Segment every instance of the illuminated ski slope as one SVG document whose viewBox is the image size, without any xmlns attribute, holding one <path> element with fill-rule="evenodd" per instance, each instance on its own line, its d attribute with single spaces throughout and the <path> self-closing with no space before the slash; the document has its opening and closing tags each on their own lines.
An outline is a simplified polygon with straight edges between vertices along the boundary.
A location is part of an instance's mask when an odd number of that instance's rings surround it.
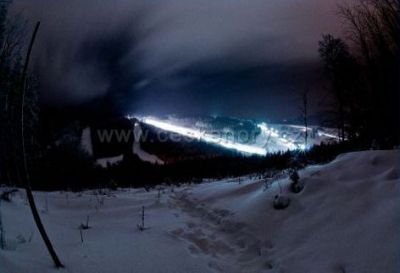
<svg viewBox="0 0 400 273">
<path fill-rule="evenodd" d="M 304 150 L 318 144 L 338 141 L 337 133 L 334 129 L 315 126 L 308 127 L 307 129 L 303 126 L 295 125 L 273 124 L 259 123 L 254 125 L 259 129 L 258 133 L 246 140 L 240 139 L 240 141 L 225 134 L 227 132 L 233 133 L 235 130 L 228 126 L 222 128 L 217 126 L 217 130 L 213 130 L 212 121 L 201 122 L 197 119 L 191 119 L 171 117 L 162 119 L 151 116 L 134 116 L 141 122 L 167 132 L 171 132 L 187 138 L 206 142 L 249 155 L 257 155 L 264 156 L 268 153 L 273 153 L 291 150 Z M 305 133 L 307 131 L 308 135 L 307 148 L 304 142 Z M 126 116 L 129 120 L 133 116 Z M 244 129 L 243 133 L 250 133 Z"/>
<path fill-rule="evenodd" d="M 305 149 L 305 146 L 297 144 L 291 139 L 285 135 L 281 135 L 277 130 L 268 127 L 267 123 L 262 123 L 256 126 L 261 130 L 261 134 L 255 142 L 251 144 L 245 144 L 224 138 L 216 134 L 207 132 L 194 127 L 183 126 L 182 124 L 177 124 L 170 120 L 163 120 L 153 117 L 140 117 L 139 120 L 143 123 L 155 127 L 164 131 L 170 132 L 189 138 L 210 143 L 246 154 L 251 155 L 256 155 L 265 156 L 267 153 L 291 150 Z"/>
<path fill-rule="evenodd" d="M 211 143 L 230 149 L 238 151 L 244 153 L 249 154 L 260 155 L 264 156 L 267 152 L 265 148 L 255 146 L 242 144 L 227 140 L 211 134 L 206 133 L 196 129 L 184 127 L 179 125 L 171 124 L 171 123 L 152 118 L 145 117 L 139 120 L 144 123 L 166 131 L 171 132 L 190 138 L 200 140 L 206 142 Z"/>
<path fill-rule="evenodd" d="M 261 129 L 262 134 L 266 137 L 264 138 L 269 140 L 275 144 L 269 143 L 267 142 L 264 146 L 270 149 L 267 150 L 271 150 L 271 146 L 275 146 L 275 150 L 293 150 L 300 149 L 304 150 L 306 146 L 302 145 L 296 145 L 293 140 L 289 139 L 285 136 L 280 136 L 277 130 L 268 127 L 267 123 L 262 123 L 256 126 Z"/>
</svg>

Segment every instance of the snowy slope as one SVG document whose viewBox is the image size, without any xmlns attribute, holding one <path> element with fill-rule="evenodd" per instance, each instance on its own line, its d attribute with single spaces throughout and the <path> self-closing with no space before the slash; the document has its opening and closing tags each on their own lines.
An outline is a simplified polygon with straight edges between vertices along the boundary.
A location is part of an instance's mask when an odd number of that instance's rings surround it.
<svg viewBox="0 0 400 273">
<path fill-rule="evenodd" d="M 234 214 L 230 220 L 244 225 L 243 231 L 233 231 L 234 238 L 250 236 L 262 251 L 262 255 L 259 259 L 253 256 L 254 262 L 248 265 L 248 259 L 237 265 L 245 270 L 250 267 L 250 272 L 263 272 L 264 268 L 270 266 L 277 272 L 399 272 L 400 264 L 400 155 L 399 151 L 383 152 L 379 150 L 369 152 L 353 153 L 340 156 L 333 162 L 327 165 L 310 167 L 300 173 L 301 180 L 306 186 L 304 191 L 298 195 L 290 193 L 291 203 L 288 209 L 281 211 L 272 209 L 272 200 L 279 191 L 279 182 L 284 189 L 289 181 L 282 180 L 275 183 L 269 191 L 263 192 L 257 183 L 233 186 L 221 183 L 210 186 L 203 185 L 193 190 L 193 195 L 201 202 L 208 204 L 215 209 L 224 209 Z M 239 256 L 248 255 L 248 251 L 244 250 Z"/>
<path fill-rule="evenodd" d="M 310 273 L 333 272 L 361 272 L 365 273 L 398 272 L 400 267 L 400 151 L 372 151 L 344 154 L 329 164 L 321 166 L 312 166 L 300 172 L 301 182 L 305 184 L 305 189 L 299 194 L 290 193 L 287 188 L 289 181 L 284 179 L 274 181 L 265 191 L 264 182 L 247 178 L 220 181 L 198 185 L 149 191 L 125 189 L 100 195 L 91 191 L 80 193 L 36 193 L 37 202 L 42 211 L 42 217 L 57 250 L 66 266 L 65 272 L 149 272 L 200 273 L 215 272 L 243 273 L 248 272 L 306 272 Z M 0 273 L 29 272 L 55 272 L 34 226 L 23 193 L 18 193 L 11 203 L 2 202 L 1 210 L 6 236 L 8 250 L 0 250 Z M 282 188 L 282 193 L 292 200 L 286 210 L 275 210 L 272 205 L 274 197 Z M 81 243 L 78 225 L 85 222 L 89 214 L 91 229 L 83 231 L 85 243 Z M 145 226 L 149 228 L 139 232 L 141 206 L 145 206 Z M 21 235 L 28 241 L 23 243 Z"/>
</svg>

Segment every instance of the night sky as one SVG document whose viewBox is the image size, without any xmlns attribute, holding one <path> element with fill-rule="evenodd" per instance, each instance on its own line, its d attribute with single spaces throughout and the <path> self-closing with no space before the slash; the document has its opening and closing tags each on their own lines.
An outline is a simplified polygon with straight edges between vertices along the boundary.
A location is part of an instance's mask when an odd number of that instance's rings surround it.
<svg viewBox="0 0 400 273">
<path fill-rule="evenodd" d="M 290 118 L 299 115 L 300 93 L 307 88 L 311 88 L 313 113 L 321 110 L 327 98 L 318 51 L 318 41 L 324 33 L 340 34 L 340 21 L 336 13 L 338 0 L 143 0 L 118 0 L 110 1 L 88 0 L 14 0 L 14 11 L 20 11 L 32 21 L 41 20 L 42 24 L 35 50 L 33 68 L 39 76 L 42 102 L 46 105 L 68 108 L 83 105 L 104 111 L 111 109 L 120 113 L 174 114 L 213 114 L 272 119 Z"/>
</svg>

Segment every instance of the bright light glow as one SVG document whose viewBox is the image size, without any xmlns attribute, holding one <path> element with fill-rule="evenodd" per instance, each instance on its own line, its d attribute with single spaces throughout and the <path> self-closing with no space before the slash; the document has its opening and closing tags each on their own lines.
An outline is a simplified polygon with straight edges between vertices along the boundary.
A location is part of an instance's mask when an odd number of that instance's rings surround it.
<svg viewBox="0 0 400 273">
<path fill-rule="evenodd" d="M 268 124 L 262 123 L 257 125 L 262 131 L 268 135 L 272 136 L 273 137 L 279 137 L 279 135 L 280 134 L 276 133 L 276 130 L 272 128 L 271 129 L 266 125 Z"/>
<path fill-rule="evenodd" d="M 278 133 L 272 128 L 269 128 L 267 124 L 266 123 L 262 123 L 257 125 L 261 130 L 263 133 L 271 137 L 278 143 L 284 147 L 288 150 L 293 150 L 300 149 L 302 148 L 298 146 L 291 141 L 287 139 L 286 135 L 283 135 L 283 137 L 280 137 Z"/>
<path fill-rule="evenodd" d="M 299 145 L 299 149 L 303 151 L 306 150 L 306 146 L 304 144 L 300 144 L 302 145 Z"/>
<path fill-rule="evenodd" d="M 295 129 L 299 129 L 304 132 L 307 130 L 307 131 L 311 131 L 314 129 L 310 128 L 306 128 L 305 126 L 295 125 L 288 125 L 288 127 L 295 128 Z"/>
<path fill-rule="evenodd" d="M 341 139 L 337 136 L 330 134 L 324 132 L 318 131 L 318 135 L 320 136 L 324 136 L 330 138 L 337 139 L 337 140 Z"/>
<path fill-rule="evenodd" d="M 196 129 L 188 128 L 181 126 L 173 124 L 153 118 L 144 117 L 140 121 L 144 123 L 166 131 L 176 133 L 183 136 L 194 139 L 201 140 L 206 142 L 211 143 L 230 149 L 238 151 L 243 153 L 250 154 L 260 155 L 265 156 L 267 151 L 264 148 L 238 143 L 218 137 L 214 135 L 206 133 Z"/>
</svg>

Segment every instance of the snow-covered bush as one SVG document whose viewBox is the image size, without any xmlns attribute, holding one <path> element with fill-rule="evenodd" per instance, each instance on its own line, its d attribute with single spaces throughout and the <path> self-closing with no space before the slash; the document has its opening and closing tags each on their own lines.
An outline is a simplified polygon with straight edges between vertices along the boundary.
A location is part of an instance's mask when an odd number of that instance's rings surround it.
<svg viewBox="0 0 400 273">
<path fill-rule="evenodd" d="M 271 187 L 272 183 L 272 179 L 266 179 L 265 178 L 264 183 L 263 191 L 266 191 Z"/>
<path fill-rule="evenodd" d="M 18 190 L 16 189 L 7 189 L 3 191 L 0 194 L 0 200 L 2 200 L 7 202 L 11 202 L 11 198 L 14 193 L 18 192 Z"/>
<path fill-rule="evenodd" d="M 290 202 L 290 198 L 284 195 L 280 194 L 275 196 L 273 204 L 274 208 L 278 210 L 285 209 L 289 206 Z"/>
<path fill-rule="evenodd" d="M 290 188 L 293 193 L 299 193 L 303 190 L 304 186 L 304 185 L 300 183 L 300 177 L 297 171 L 298 170 L 293 170 L 290 175 L 290 180 L 292 181 L 290 185 Z"/>
<path fill-rule="evenodd" d="M 293 183 L 298 183 L 300 179 L 300 177 L 297 171 L 298 170 L 293 170 L 290 175 L 290 178 Z"/>
</svg>

